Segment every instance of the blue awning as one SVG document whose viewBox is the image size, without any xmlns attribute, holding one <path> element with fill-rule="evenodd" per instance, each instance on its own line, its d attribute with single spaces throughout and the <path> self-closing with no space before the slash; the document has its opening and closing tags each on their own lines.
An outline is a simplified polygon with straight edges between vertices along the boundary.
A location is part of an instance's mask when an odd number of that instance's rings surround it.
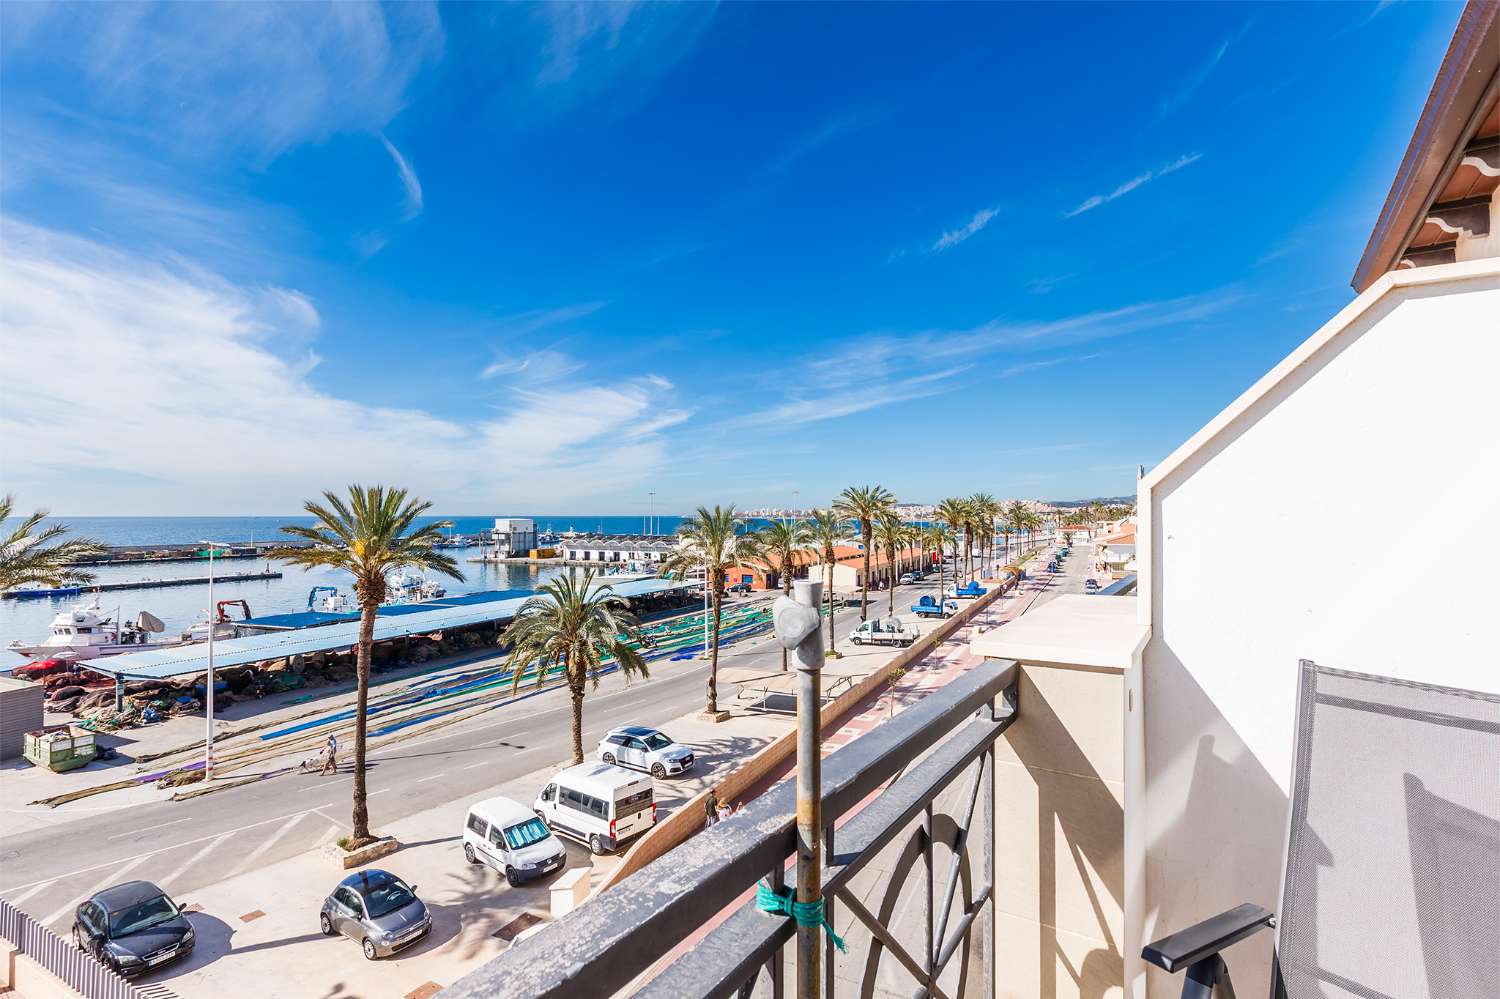
<svg viewBox="0 0 1500 999">
<path fill-rule="evenodd" d="M 356 620 L 214 642 L 216 669 L 244 666 L 288 656 L 348 650 L 358 643 L 359 624 Z M 506 622 L 515 616 L 530 594 L 446 607 L 444 599 L 424 604 L 397 605 L 402 613 L 388 615 L 385 608 L 376 618 L 374 639 L 381 641 L 490 622 Z M 111 677 L 162 679 L 207 671 L 207 643 L 187 645 L 83 660 L 79 665 Z M 624 598 L 635 598 L 700 587 L 702 583 L 646 578 L 613 583 L 607 576 L 599 581 Z"/>
</svg>

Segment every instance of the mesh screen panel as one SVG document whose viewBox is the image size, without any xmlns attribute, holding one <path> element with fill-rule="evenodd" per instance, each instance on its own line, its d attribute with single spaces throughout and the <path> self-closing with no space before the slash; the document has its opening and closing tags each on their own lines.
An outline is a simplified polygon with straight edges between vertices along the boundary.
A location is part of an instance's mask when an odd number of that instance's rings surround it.
<svg viewBox="0 0 1500 999">
<path fill-rule="evenodd" d="M 1334 670 L 1303 662 L 1291 823 L 1278 938 L 1278 960 L 1287 997 L 1357 997 L 1361 999 L 1493 999 L 1500 994 L 1500 697 Z"/>
</svg>

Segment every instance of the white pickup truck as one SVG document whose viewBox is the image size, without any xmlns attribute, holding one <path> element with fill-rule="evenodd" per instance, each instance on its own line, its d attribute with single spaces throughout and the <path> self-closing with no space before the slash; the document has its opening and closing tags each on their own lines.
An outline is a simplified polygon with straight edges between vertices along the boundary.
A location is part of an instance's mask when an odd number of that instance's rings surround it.
<svg viewBox="0 0 1500 999">
<path fill-rule="evenodd" d="M 920 636 L 920 630 L 913 625 L 908 625 L 893 617 L 884 619 L 873 619 L 862 623 L 850 634 L 849 639 L 854 645 L 871 644 L 893 645 L 907 647 L 913 644 Z"/>
</svg>

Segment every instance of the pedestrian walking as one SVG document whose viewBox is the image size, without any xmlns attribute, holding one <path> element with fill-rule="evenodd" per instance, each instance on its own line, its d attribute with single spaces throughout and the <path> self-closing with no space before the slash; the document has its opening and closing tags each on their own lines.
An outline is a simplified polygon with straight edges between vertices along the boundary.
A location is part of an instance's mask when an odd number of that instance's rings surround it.
<svg viewBox="0 0 1500 999">
<path fill-rule="evenodd" d="M 337 745 L 336 736 L 331 732 L 325 745 L 323 765 L 320 774 L 325 775 L 331 772 L 337 773 L 336 763 Z"/>
<path fill-rule="evenodd" d="M 719 818 L 719 807 L 716 790 L 712 788 L 708 791 L 704 804 L 706 816 L 705 821 L 705 827 L 711 827 L 716 824 Z"/>
</svg>

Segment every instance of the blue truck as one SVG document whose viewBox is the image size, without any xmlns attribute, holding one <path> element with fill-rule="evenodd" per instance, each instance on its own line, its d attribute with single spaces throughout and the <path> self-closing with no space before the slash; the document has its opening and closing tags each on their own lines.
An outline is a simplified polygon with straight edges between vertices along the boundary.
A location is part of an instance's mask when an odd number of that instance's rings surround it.
<svg viewBox="0 0 1500 999">
<path fill-rule="evenodd" d="M 930 595 L 923 595 L 916 604 L 910 606 L 911 612 L 921 617 L 936 617 L 943 618 L 957 611 L 958 605 L 956 600 L 947 600 L 940 604 L 936 598 Z"/>
</svg>

